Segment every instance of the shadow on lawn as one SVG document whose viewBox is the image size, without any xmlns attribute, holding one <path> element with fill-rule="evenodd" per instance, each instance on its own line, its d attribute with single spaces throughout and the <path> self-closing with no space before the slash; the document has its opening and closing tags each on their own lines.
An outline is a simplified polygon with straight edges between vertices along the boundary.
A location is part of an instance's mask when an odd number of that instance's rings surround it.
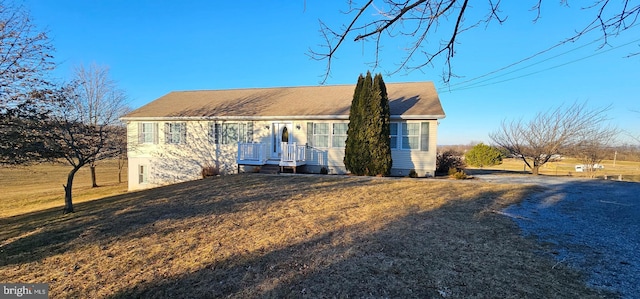
<svg viewBox="0 0 640 299">
<path fill-rule="evenodd" d="M 442 296 L 454 298 L 477 297 L 541 297 L 545 298 L 598 297 L 598 293 L 585 287 L 581 276 L 561 266 L 552 269 L 554 262 L 531 251 L 535 243 L 521 238 L 512 220 L 489 211 L 502 208 L 505 191 L 487 191 L 473 198 L 453 198 L 435 209 L 426 211 L 407 209 L 407 213 L 388 222 L 381 229 L 372 229 L 373 223 L 364 222 L 312 235 L 300 242 L 276 245 L 250 253 L 240 251 L 225 259 L 206 264 L 195 271 L 168 277 L 161 275 L 113 294 L 110 298 L 265 297 L 408 297 L 433 298 Z M 33 213 L 2 219 L 0 266 L 29 263 L 86 245 L 104 245 L 119 239 L 136 239 L 148 227 L 159 221 L 203 216 L 210 217 L 236 212 L 251 204 L 252 209 L 266 209 L 281 201 L 290 201 L 310 193 L 331 189 L 384 184 L 387 180 L 326 176 L 270 176 L 267 181 L 263 175 L 237 175 L 224 178 L 208 179 L 106 198 L 77 205 L 75 214 L 62 216 L 58 209 Z M 216 188 L 216 183 L 223 179 L 225 188 Z M 525 192 L 537 192 L 540 188 L 531 188 Z"/>
<path fill-rule="evenodd" d="M 304 182 L 305 178 L 301 176 L 275 176 L 268 178 L 269 185 L 262 175 L 236 175 L 226 179 L 224 189 L 216 188 L 216 183 L 222 178 L 194 181 L 142 191 L 129 193 L 81 203 L 75 205 L 76 213 L 64 215 L 59 207 L 0 219 L 0 266 L 32 262 L 70 250 L 87 243 L 108 243 L 112 238 L 125 237 L 136 237 L 140 229 L 159 221 L 170 219 L 182 219 L 204 215 L 212 216 L 235 212 L 245 204 L 263 201 L 265 206 L 274 201 L 288 199 L 291 195 L 316 189 L 321 192 L 324 188 L 333 188 L 337 185 L 345 187 L 364 183 L 366 180 L 352 178 L 344 180 L 334 177 L 321 177 L 320 184 L 294 183 L 297 181 Z M 287 186 L 282 188 L 273 187 L 279 185 Z"/>
<path fill-rule="evenodd" d="M 462 199 L 452 200 L 435 210 L 411 213 L 392 221 L 379 230 L 371 231 L 365 223 L 326 232 L 304 241 L 266 252 L 239 255 L 209 264 L 197 271 L 170 278 L 159 278 L 121 291 L 109 298 L 143 298 L 218 297 L 240 298 L 361 297 L 436 298 L 442 297 L 461 298 L 473 297 L 482 298 L 530 297 L 545 298 L 565 298 L 569 297 L 594 298 L 612 295 L 599 293 L 585 286 L 581 275 L 560 266 L 553 268 L 553 262 L 534 253 L 530 249 L 535 246 L 531 241 L 522 239 L 511 220 L 489 211 L 505 203 L 498 203 L 503 192 L 487 192 L 480 195 L 478 200 Z"/>
</svg>

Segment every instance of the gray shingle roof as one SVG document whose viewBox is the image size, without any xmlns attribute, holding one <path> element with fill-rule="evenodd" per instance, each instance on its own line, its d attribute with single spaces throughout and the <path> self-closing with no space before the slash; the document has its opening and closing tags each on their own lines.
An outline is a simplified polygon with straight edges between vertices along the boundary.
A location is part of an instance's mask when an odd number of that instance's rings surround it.
<svg viewBox="0 0 640 299">
<path fill-rule="evenodd" d="M 232 117 L 255 118 L 285 117 L 300 118 L 306 117 L 313 118 L 321 117 L 348 118 L 355 85 L 334 85 L 332 86 L 295 87 L 238 89 L 222 90 L 185 91 L 171 92 L 126 115 L 123 119 L 166 118 L 217 118 Z M 392 116 L 401 116 L 405 118 L 444 118 L 444 113 L 433 82 L 417 82 L 413 83 L 386 83 Z"/>
</svg>

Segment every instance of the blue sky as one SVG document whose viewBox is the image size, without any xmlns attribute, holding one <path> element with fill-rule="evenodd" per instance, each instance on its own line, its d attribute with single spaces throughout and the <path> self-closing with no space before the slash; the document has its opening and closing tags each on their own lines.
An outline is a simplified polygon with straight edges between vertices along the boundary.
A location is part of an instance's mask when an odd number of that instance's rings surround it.
<svg viewBox="0 0 640 299">
<path fill-rule="evenodd" d="M 74 65 L 94 63 L 110 66 L 112 76 L 127 93 L 132 107 L 137 108 L 171 91 L 185 90 L 318 85 L 325 70 L 325 62 L 309 59 L 308 48 L 319 50 L 323 40 L 319 32 L 318 18 L 337 28 L 351 19 L 340 12 L 347 9 L 346 1 L 317 1 L 312 0 L 286 1 L 141 1 L 24 0 L 38 27 L 47 28 L 56 48 L 55 58 L 60 65 L 55 74 L 61 80 L 70 80 Z M 594 13 L 575 7 L 567 8 L 549 0 L 543 3 L 542 17 L 534 24 L 535 13 L 529 10 L 536 1 L 503 1 L 503 14 L 509 18 L 502 26 L 497 23 L 475 28 L 460 35 L 452 67 L 457 76 L 446 86 L 441 79 L 443 65 L 439 64 L 408 73 L 403 71 L 388 76 L 403 56 L 408 41 L 401 38 L 384 38 L 380 68 L 371 69 L 375 45 L 347 41 L 337 54 L 327 84 L 355 84 L 358 74 L 371 70 L 383 73 L 386 82 L 434 81 L 447 116 L 439 125 L 439 144 L 467 144 L 474 141 L 490 142 L 488 135 L 499 127 L 502 120 L 526 119 L 555 107 L 585 101 L 592 107 L 613 106 L 608 114 L 612 124 L 640 137 L 640 55 L 624 58 L 640 51 L 640 26 L 636 26 L 618 36 L 609 38 L 609 44 L 602 46 L 598 33 L 586 35 L 577 42 L 568 44 L 491 75 L 468 81 L 512 64 L 554 45 L 586 25 Z M 469 7 L 468 23 L 487 14 L 486 6 Z M 431 37 L 430 43 L 437 44 L 446 32 L 442 31 Z M 367 16 L 375 17 L 372 10 Z"/>
</svg>

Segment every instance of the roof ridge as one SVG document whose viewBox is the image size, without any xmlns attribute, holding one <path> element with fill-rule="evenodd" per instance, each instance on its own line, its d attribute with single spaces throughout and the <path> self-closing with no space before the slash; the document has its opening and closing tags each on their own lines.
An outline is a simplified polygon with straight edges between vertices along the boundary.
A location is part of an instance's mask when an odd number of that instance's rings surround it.
<svg viewBox="0 0 640 299">
<path fill-rule="evenodd" d="M 218 89 L 208 89 L 186 90 L 175 90 L 168 92 L 171 93 L 177 92 L 182 93 L 198 92 L 219 91 L 231 91 L 254 90 L 259 90 L 282 89 L 288 89 L 311 88 L 322 88 L 351 86 L 355 87 L 356 83 L 350 84 L 343 84 L 321 85 L 311 85 L 289 86 L 283 86 L 261 87 L 232 88 Z M 433 81 L 413 81 L 411 82 L 385 82 L 385 85 L 408 84 L 427 83 L 433 83 Z"/>
</svg>

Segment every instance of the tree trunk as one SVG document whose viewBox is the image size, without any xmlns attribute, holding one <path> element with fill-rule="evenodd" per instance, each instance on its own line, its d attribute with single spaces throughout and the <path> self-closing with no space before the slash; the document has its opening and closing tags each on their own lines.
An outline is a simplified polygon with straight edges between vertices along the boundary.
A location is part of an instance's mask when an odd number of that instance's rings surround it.
<svg viewBox="0 0 640 299">
<path fill-rule="evenodd" d="M 540 166 L 538 165 L 534 165 L 532 168 L 532 174 L 535 175 L 539 175 L 539 170 Z"/>
<path fill-rule="evenodd" d="M 76 173 L 80 168 L 82 166 L 75 166 L 69 173 L 67 179 L 67 184 L 63 185 L 65 192 L 65 201 L 64 214 L 70 213 L 74 213 L 74 210 L 72 200 L 72 192 L 73 180 Z"/>
<path fill-rule="evenodd" d="M 90 167 L 91 176 L 92 184 L 92 188 L 94 188 L 99 187 L 96 182 L 96 177 L 95 166 L 96 168 L 95 164 L 91 164 Z"/>
<path fill-rule="evenodd" d="M 125 163 L 126 160 L 121 157 L 123 156 L 119 156 L 118 159 L 118 183 L 121 184 L 122 182 L 122 173 Z"/>
</svg>

